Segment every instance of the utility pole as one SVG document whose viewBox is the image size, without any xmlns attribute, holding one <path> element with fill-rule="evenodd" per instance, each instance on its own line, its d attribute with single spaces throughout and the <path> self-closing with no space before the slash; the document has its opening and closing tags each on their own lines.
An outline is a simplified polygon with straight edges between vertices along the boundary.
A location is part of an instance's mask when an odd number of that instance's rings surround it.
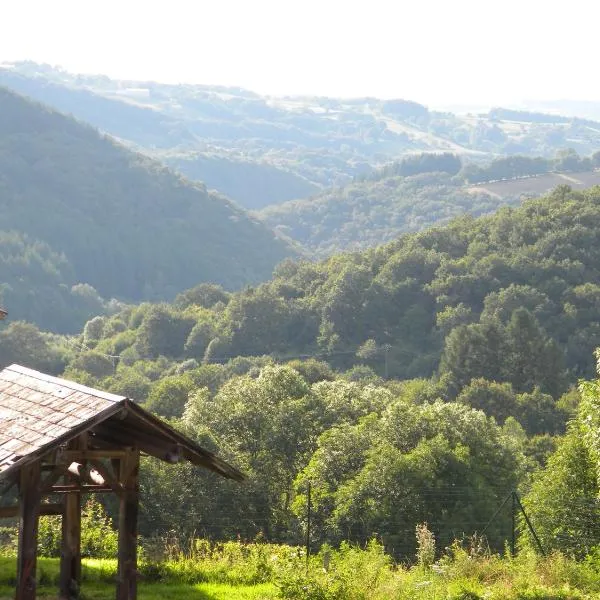
<svg viewBox="0 0 600 600">
<path fill-rule="evenodd" d="M 391 349 L 392 348 L 390 344 L 384 344 L 382 347 L 384 354 L 384 379 L 387 380 L 389 376 L 389 353 Z"/>
<path fill-rule="evenodd" d="M 514 557 L 516 556 L 516 523 L 517 501 L 517 497 L 515 492 L 513 491 L 511 495 L 512 504 L 511 509 L 511 520 L 512 524 L 511 529 L 511 556 Z"/>
</svg>

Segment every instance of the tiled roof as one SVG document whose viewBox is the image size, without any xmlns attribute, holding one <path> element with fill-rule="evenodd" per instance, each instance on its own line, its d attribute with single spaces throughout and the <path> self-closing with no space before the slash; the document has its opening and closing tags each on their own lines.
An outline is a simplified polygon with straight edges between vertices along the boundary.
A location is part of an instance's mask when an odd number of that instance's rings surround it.
<svg viewBox="0 0 600 600">
<path fill-rule="evenodd" d="M 8 468 L 21 457 L 54 443 L 93 417 L 106 411 L 111 415 L 126 398 L 110 394 L 71 382 L 53 377 L 17 365 L 13 365 L 0 371 L 0 473 Z"/>
<path fill-rule="evenodd" d="M 50 376 L 18 365 L 11 365 L 0 372 L 0 478 L 57 448 L 85 432 L 89 432 L 93 442 L 137 447 L 144 452 L 162 460 L 171 461 L 178 456 L 211 470 L 225 477 L 243 481 L 244 475 L 236 469 L 125 397 L 104 392 L 66 380 Z"/>
</svg>

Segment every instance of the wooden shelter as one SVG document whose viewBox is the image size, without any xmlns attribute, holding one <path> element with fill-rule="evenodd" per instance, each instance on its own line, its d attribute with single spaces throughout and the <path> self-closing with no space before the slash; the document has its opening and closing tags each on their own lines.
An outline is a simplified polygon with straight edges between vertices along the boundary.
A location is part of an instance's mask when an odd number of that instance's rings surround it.
<svg viewBox="0 0 600 600">
<path fill-rule="evenodd" d="M 1 320 L 5 319 L 8 314 L 8 313 L 1 305 L 0 308 L 0 320 Z"/>
<path fill-rule="evenodd" d="M 36 596 L 36 556 L 39 515 L 62 515 L 62 540 L 60 574 L 60 599 L 68 600 L 77 596 L 81 575 L 81 493 L 115 493 L 119 498 L 117 600 L 134 600 L 137 595 L 137 526 L 139 495 L 138 474 L 140 453 L 172 463 L 185 460 L 213 471 L 224 477 L 240 481 L 244 479 L 243 474 L 125 397 L 110 394 L 13 364 L 0 372 L 0 477 L 6 484 L 5 491 L 14 485 L 18 485 L 18 505 L 0 508 L 0 516 L 19 518 L 19 534 L 16 600 L 33 600 Z M 49 502 L 48 497 L 61 498 L 60 502 Z"/>
</svg>

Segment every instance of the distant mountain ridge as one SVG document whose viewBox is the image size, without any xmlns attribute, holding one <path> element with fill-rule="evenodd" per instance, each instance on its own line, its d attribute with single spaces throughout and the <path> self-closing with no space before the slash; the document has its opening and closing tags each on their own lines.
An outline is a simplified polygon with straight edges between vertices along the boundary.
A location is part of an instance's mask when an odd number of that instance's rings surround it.
<svg viewBox="0 0 600 600">
<path fill-rule="evenodd" d="M 43 313 L 60 329 L 66 329 L 64 314 L 72 309 L 69 289 L 77 283 L 89 284 L 103 297 L 131 301 L 168 299 L 185 289 L 204 281 L 211 281 L 232 289 L 259 282 L 269 277 L 275 265 L 286 257 L 297 255 L 297 251 L 261 223 L 224 197 L 206 190 L 203 185 L 191 183 L 160 164 L 116 144 L 90 127 L 26 99 L 4 88 L 0 88 L 0 232 L 13 232 L 0 241 L 6 245 L 4 256 L 15 256 L 10 262 L 0 261 L 0 280 L 4 285 L 1 293 L 13 314 L 37 322 Z M 51 308 L 42 310 L 45 304 L 40 290 L 34 287 L 44 281 L 47 294 L 61 286 L 67 290 L 56 297 L 55 317 Z M 33 290 L 19 287 L 23 259 L 28 264 Z M 52 322 L 45 322 L 43 327 L 52 329 Z M 71 323 L 71 329 L 82 323 Z"/>
<path fill-rule="evenodd" d="M 589 155 L 600 148 L 600 127 L 590 126 L 589 120 L 531 112 L 516 115 L 514 111 L 498 108 L 483 114 L 459 115 L 431 110 L 421 104 L 406 100 L 381 100 L 374 98 L 345 99 L 314 97 L 265 97 L 241 88 L 201 85 L 169 85 L 152 82 L 118 81 L 102 76 L 73 75 L 46 65 L 19 63 L 0 68 L 0 83 L 84 120 L 179 170 L 184 174 L 226 194 L 246 208 L 256 209 L 312 195 L 324 189 L 345 184 L 407 154 L 423 152 L 453 152 L 480 162 L 515 153 L 531 156 L 553 157 L 559 149 L 571 147 L 582 155 Z"/>
</svg>

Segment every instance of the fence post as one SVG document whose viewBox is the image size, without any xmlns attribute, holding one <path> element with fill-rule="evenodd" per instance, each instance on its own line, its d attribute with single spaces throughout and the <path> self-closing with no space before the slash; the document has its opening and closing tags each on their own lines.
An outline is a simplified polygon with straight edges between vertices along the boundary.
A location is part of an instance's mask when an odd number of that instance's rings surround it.
<svg viewBox="0 0 600 600">
<path fill-rule="evenodd" d="M 542 545 L 528 517 L 517 493 L 518 492 L 513 492 L 515 500 L 525 520 L 527 526 L 535 541 L 542 556 L 546 556 Z"/>
<path fill-rule="evenodd" d="M 312 510 L 311 501 L 311 483 L 309 480 L 307 490 L 307 517 L 306 540 L 306 569 L 307 575 L 309 570 L 310 550 L 310 544 L 311 522 L 311 508 Z"/>
</svg>

